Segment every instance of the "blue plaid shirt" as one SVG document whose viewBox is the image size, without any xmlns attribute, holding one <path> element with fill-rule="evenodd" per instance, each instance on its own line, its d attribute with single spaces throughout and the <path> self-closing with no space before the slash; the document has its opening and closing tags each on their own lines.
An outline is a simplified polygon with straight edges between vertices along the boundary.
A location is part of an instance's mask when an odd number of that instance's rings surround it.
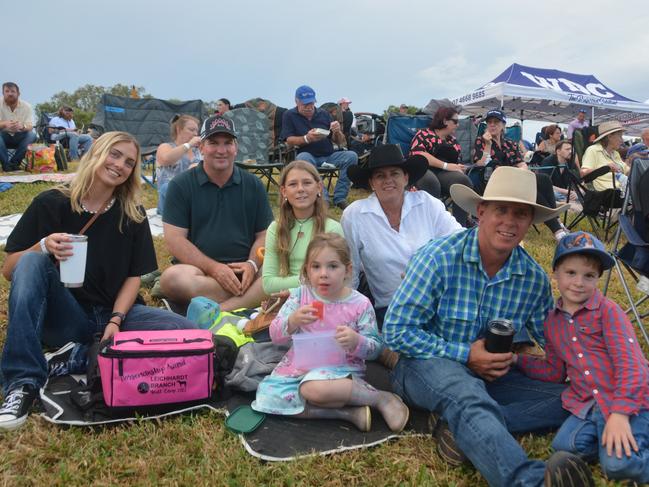
<svg viewBox="0 0 649 487">
<path fill-rule="evenodd" d="M 384 340 L 390 348 L 408 357 L 425 359 L 434 357 L 447 358 L 464 363 L 468 361 L 471 343 L 484 335 L 488 321 L 495 318 L 505 318 L 512 321 L 517 332 L 525 327 L 540 344 L 544 344 L 543 322 L 553 303 L 549 279 L 541 267 L 520 247 L 516 247 L 505 264 L 493 278 L 489 278 L 482 265 L 478 247 L 478 228 L 432 240 L 417 251 L 408 264 L 405 277 L 394 295 L 385 318 L 383 329 Z"/>
</svg>

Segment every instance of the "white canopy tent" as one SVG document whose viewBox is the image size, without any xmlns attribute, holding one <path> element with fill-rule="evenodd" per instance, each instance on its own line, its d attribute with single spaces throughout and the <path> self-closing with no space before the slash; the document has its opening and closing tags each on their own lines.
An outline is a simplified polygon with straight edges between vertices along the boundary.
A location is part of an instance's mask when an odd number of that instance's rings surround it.
<svg viewBox="0 0 649 487">
<path fill-rule="evenodd" d="M 482 115 L 489 109 L 500 107 L 512 118 L 523 120 L 538 120 L 559 123 L 568 123 L 574 119 L 580 109 L 588 109 L 595 124 L 610 120 L 618 120 L 626 126 L 630 133 L 637 134 L 641 129 L 649 126 L 649 104 L 635 101 L 625 97 L 610 89 L 593 76 L 576 74 L 550 69 L 543 69 L 513 64 L 492 81 L 469 93 L 451 100 L 453 104 L 462 107 L 462 114 Z"/>
</svg>

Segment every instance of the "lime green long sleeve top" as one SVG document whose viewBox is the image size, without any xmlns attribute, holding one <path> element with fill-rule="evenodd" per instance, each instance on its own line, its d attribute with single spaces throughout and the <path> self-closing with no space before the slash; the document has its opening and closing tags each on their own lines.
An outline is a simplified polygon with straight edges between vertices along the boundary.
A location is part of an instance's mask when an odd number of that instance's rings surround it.
<svg viewBox="0 0 649 487">
<path fill-rule="evenodd" d="M 292 248 L 289 260 L 289 275 L 284 277 L 279 275 L 279 260 L 277 250 L 277 222 L 273 221 L 267 229 L 265 244 L 265 254 L 262 273 L 263 290 L 268 294 L 298 287 L 300 285 L 299 276 L 305 257 L 308 245 L 311 240 L 313 231 L 313 217 L 301 223 L 296 222 L 291 230 L 290 237 Z M 338 221 L 328 218 L 325 223 L 325 232 L 332 232 L 344 236 L 342 228 Z"/>
</svg>

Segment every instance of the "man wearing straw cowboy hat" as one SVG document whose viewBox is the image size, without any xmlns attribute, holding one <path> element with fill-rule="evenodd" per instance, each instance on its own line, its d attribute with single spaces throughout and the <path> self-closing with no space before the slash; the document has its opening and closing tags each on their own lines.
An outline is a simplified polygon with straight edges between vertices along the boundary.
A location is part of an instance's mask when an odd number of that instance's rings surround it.
<svg viewBox="0 0 649 487">
<path fill-rule="evenodd" d="M 498 167 L 490 179 L 482 197 L 466 186 L 454 185 L 449 189 L 454 202 L 480 220 L 478 227 L 430 241 L 413 256 L 408 265 L 405 277 L 392 300 L 385 319 L 383 330 L 386 344 L 401 355 L 392 376 L 394 390 L 412 405 L 429 410 L 441 419 L 435 429 L 439 454 L 449 462 L 459 464 L 468 457 L 490 484 L 496 486 L 514 485 L 529 486 L 545 485 L 593 485 L 588 466 L 576 456 L 563 452 L 557 453 L 546 463 L 529 459 L 512 434 L 559 427 L 568 415 L 561 405 L 560 395 L 565 386 L 531 380 L 511 367 L 513 353 L 491 353 L 486 350 L 484 337 L 488 322 L 495 319 L 509 319 L 516 332 L 526 331 L 539 342 L 543 342 L 543 321 L 553 302 L 548 277 L 541 267 L 519 245 L 530 226 L 556 216 L 567 209 L 567 204 L 553 210 L 536 203 L 536 181 L 533 173 L 513 167 Z"/>
</svg>

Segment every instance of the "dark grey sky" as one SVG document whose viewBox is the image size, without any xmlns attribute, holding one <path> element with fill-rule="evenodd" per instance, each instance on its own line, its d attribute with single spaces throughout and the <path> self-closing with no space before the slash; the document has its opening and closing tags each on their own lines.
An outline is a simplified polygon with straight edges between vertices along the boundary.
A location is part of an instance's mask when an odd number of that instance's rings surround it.
<svg viewBox="0 0 649 487">
<path fill-rule="evenodd" d="M 404 103 L 423 106 L 432 98 L 459 96 L 491 80 L 512 63 L 592 74 L 621 94 L 640 101 L 649 98 L 649 66 L 644 57 L 649 47 L 646 3 L 639 0 L 614 2 L 601 0 L 581 1 L 413 1 L 357 0 L 287 1 L 239 0 L 233 2 L 186 0 L 77 1 L 25 0 L 21 2 L 2 1 L 2 27 L 4 42 L 0 78 L 18 82 L 24 99 L 35 104 L 47 100 L 59 90 L 71 91 L 87 83 L 107 86 L 117 83 L 143 85 L 150 94 L 162 98 L 214 100 L 224 96 L 236 103 L 259 95 L 285 107 L 292 107 L 295 87 L 309 83 L 316 91 L 319 103 L 347 96 L 353 100 L 353 111 L 381 111 L 390 104 Z"/>
</svg>

